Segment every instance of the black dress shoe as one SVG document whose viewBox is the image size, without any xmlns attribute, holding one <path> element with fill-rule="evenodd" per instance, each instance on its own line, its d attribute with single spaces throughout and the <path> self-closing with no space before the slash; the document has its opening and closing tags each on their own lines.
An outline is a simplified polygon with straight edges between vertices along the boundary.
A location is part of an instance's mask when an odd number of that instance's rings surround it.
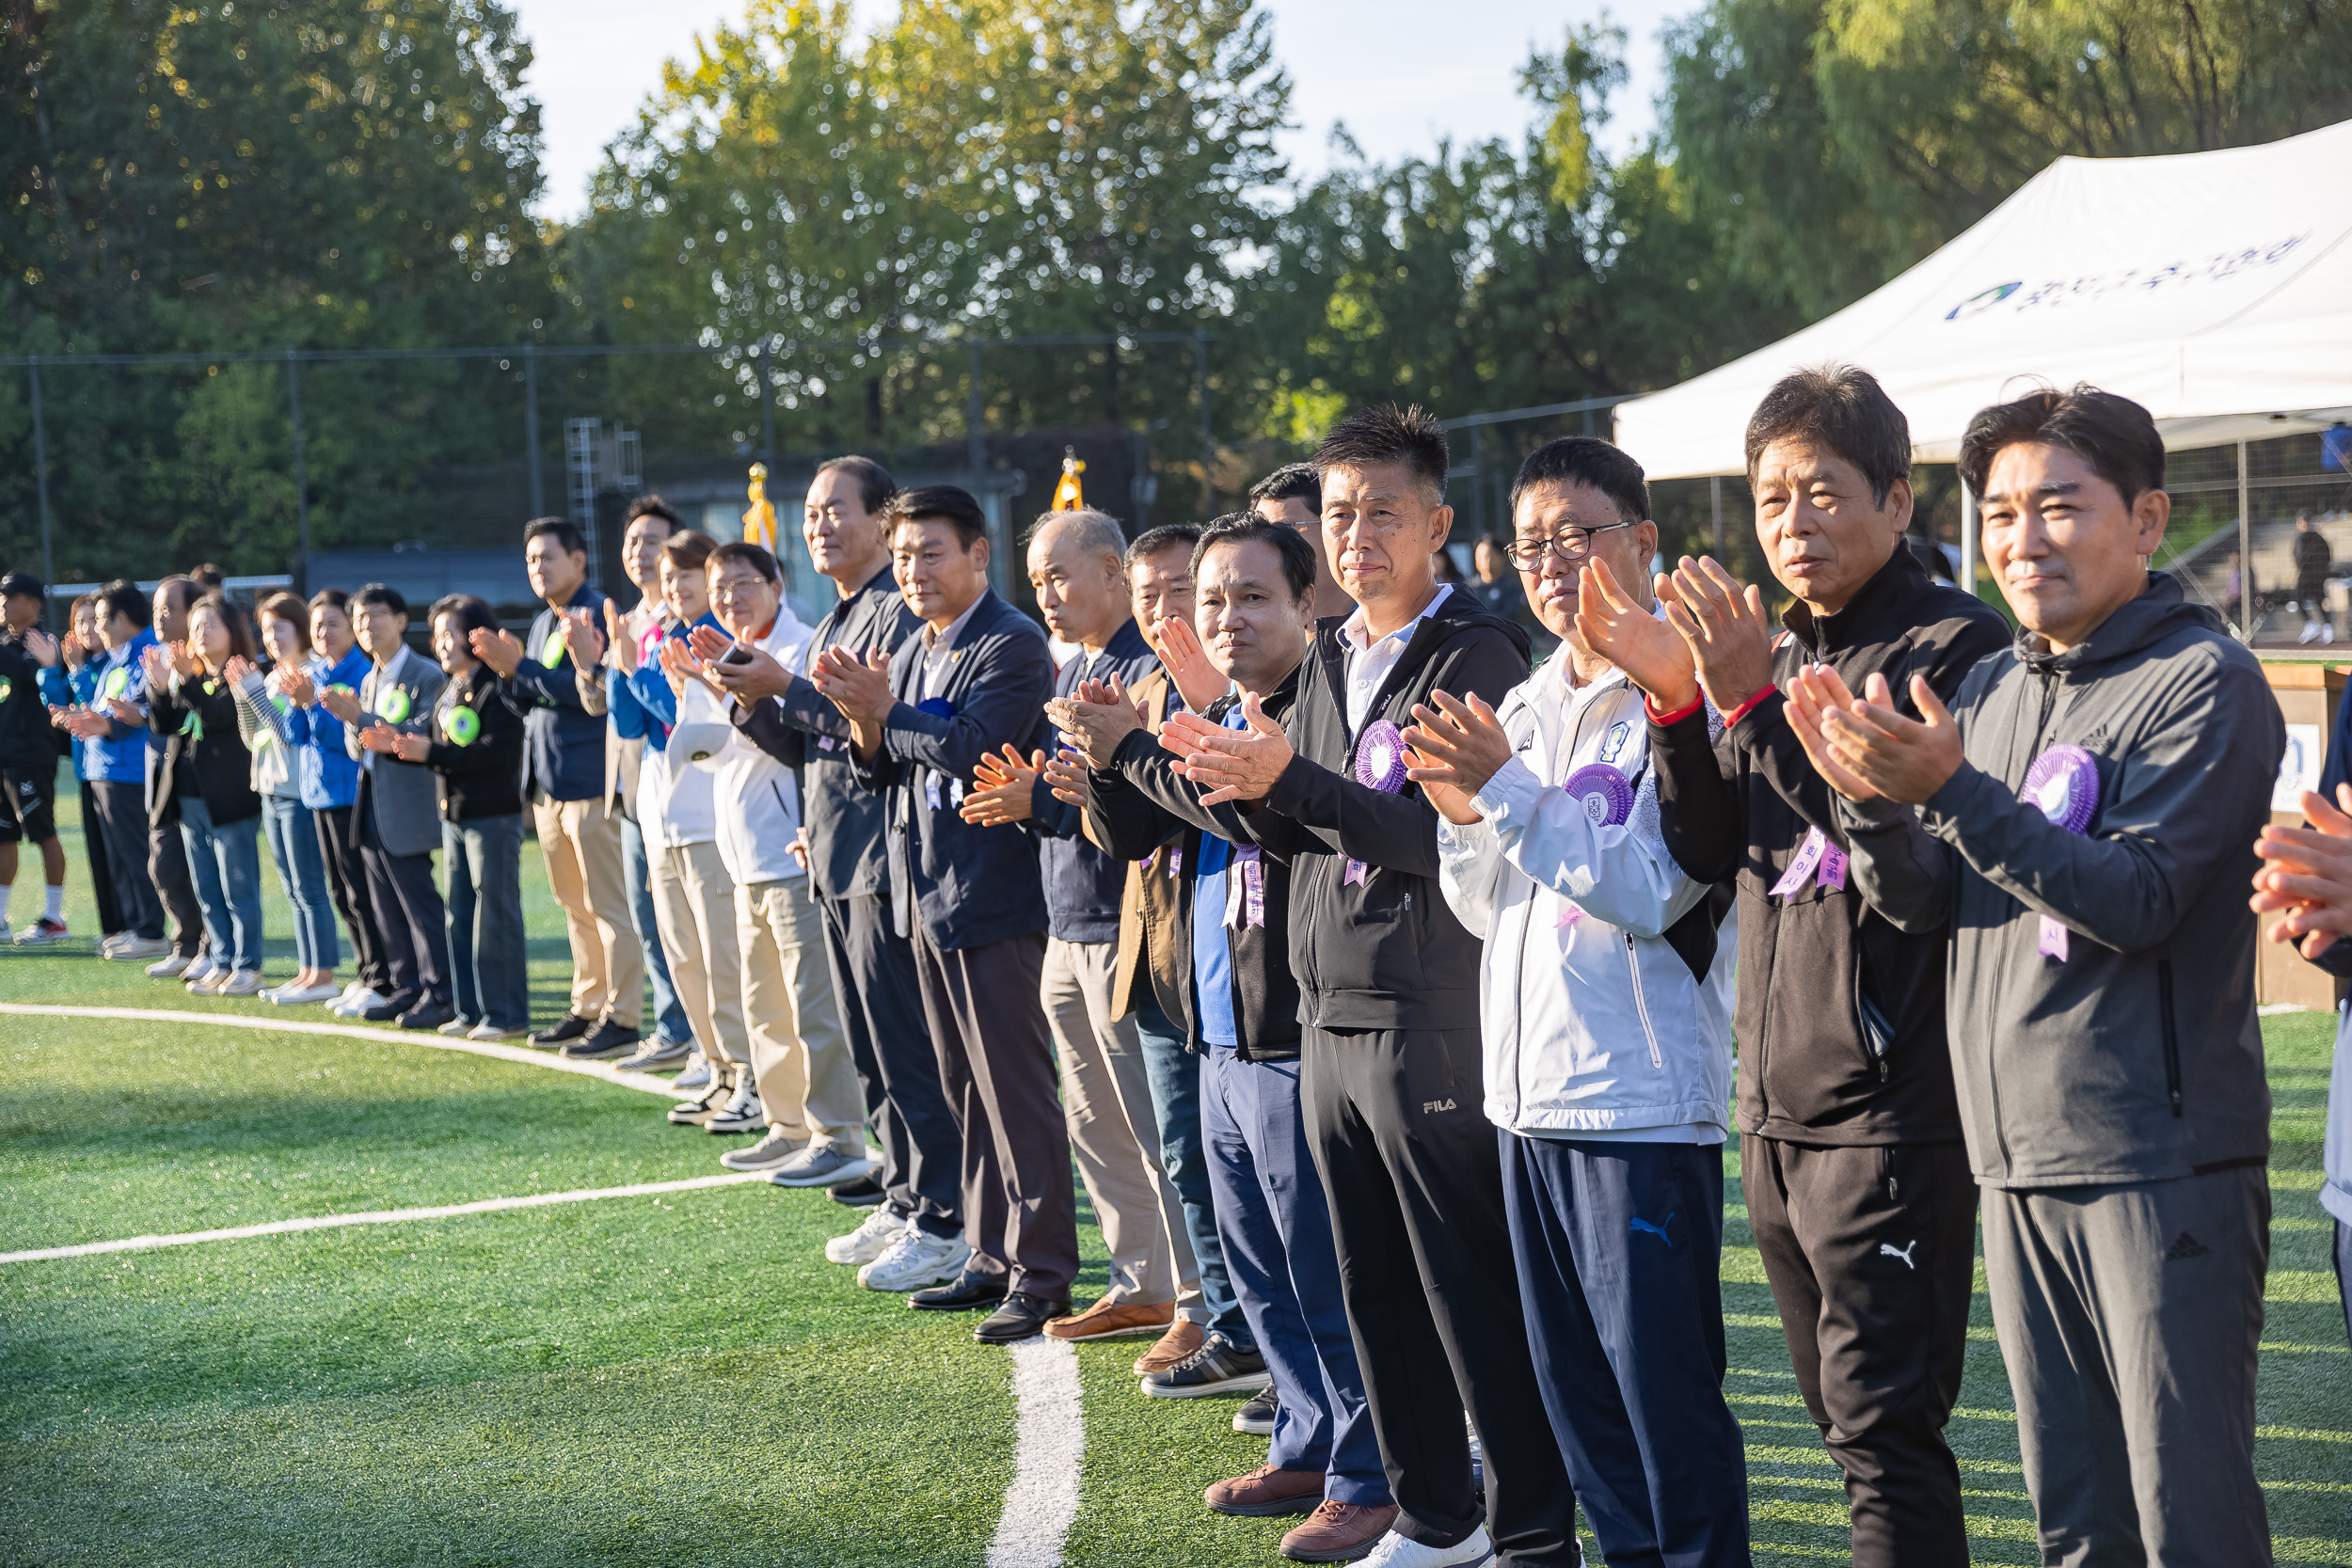
<svg viewBox="0 0 2352 1568">
<path fill-rule="evenodd" d="M 401 1028 L 408 1030 L 421 1030 L 436 1029 L 455 1020 L 457 1016 L 449 1003 L 429 997 L 420 1001 L 408 1010 L 398 1015 L 397 1022 Z"/>
<path fill-rule="evenodd" d="M 1038 1336 L 1046 1323 L 1069 1314 L 1068 1298 L 1053 1299 L 1015 1291 L 1007 1296 L 995 1311 L 974 1329 L 973 1338 L 980 1343 L 1007 1344 Z"/>
<path fill-rule="evenodd" d="M 884 1189 L 869 1177 L 828 1188 L 828 1195 L 834 1202 L 853 1208 L 869 1208 L 879 1205 L 885 1196 Z"/>
<path fill-rule="evenodd" d="M 609 1021 L 599 1024 L 586 1036 L 564 1046 L 560 1053 L 569 1059 L 589 1060 L 620 1057 L 632 1053 L 642 1037 L 638 1030 L 621 1026 Z"/>
<path fill-rule="evenodd" d="M 567 1013 L 555 1023 L 530 1036 L 530 1044 L 542 1047 L 556 1046 L 585 1037 L 595 1026 L 595 1021 L 576 1014 Z"/>
<path fill-rule="evenodd" d="M 1006 1275 L 999 1274 L 982 1274 L 967 1269 L 954 1282 L 916 1291 L 909 1296 L 908 1304 L 912 1308 L 927 1310 L 967 1310 L 994 1306 L 1007 1296 Z"/>
<path fill-rule="evenodd" d="M 421 993 L 410 990 L 396 993 L 380 1005 L 367 1009 L 359 1016 L 367 1022 L 394 1022 L 421 1002 Z"/>
</svg>

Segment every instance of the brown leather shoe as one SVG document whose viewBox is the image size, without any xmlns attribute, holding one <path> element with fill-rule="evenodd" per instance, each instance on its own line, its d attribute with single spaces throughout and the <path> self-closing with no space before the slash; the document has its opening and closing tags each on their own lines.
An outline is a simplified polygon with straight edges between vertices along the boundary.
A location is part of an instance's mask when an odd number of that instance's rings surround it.
<svg viewBox="0 0 2352 1568">
<path fill-rule="evenodd" d="M 1098 1299 L 1081 1312 L 1047 1323 L 1043 1332 L 1049 1338 L 1071 1342 L 1160 1334 L 1173 1322 L 1175 1308 L 1172 1303 L 1143 1305 L 1120 1302 L 1106 1298 Z"/>
<path fill-rule="evenodd" d="M 1179 1319 L 1170 1325 L 1150 1351 L 1134 1362 L 1134 1371 L 1138 1376 L 1173 1367 L 1199 1350 L 1205 1341 L 1204 1329 L 1189 1320 Z"/>
<path fill-rule="evenodd" d="M 1366 1507 L 1325 1499 L 1305 1521 L 1286 1533 L 1279 1544 L 1284 1558 L 1302 1562 L 1346 1562 L 1367 1555 L 1391 1528 L 1399 1512 L 1394 1504 Z"/>
<path fill-rule="evenodd" d="M 1242 1476 L 1214 1483 L 1204 1491 L 1204 1501 L 1213 1512 L 1236 1516 L 1263 1516 L 1310 1513 L 1323 1502 L 1326 1481 L 1325 1472 L 1283 1469 L 1267 1465 Z"/>
</svg>

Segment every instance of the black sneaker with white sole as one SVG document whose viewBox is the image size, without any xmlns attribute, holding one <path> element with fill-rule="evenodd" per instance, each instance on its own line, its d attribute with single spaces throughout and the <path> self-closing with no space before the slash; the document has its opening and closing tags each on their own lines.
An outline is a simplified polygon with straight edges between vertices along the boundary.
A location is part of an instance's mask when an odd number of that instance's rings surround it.
<svg viewBox="0 0 2352 1568">
<path fill-rule="evenodd" d="M 1198 1351 L 1173 1366 L 1145 1374 L 1140 1381 L 1143 1393 L 1154 1398 L 1182 1399 L 1253 1391 L 1270 1386 L 1271 1379 L 1263 1354 L 1256 1349 L 1239 1350 L 1222 1333 L 1211 1332 Z"/>
<path fill-rule="evenodd" d="M 1269 1386 L 1255 1394 L 1236 1411 L 1232 1420 L 1232 1429 L 1239 1433 L 1267 1436 L 1273 1435 L 1279 1409 L 1279 1398 Z"/>
<path fill-rule="evenodd" d="M 828 1188 L 828 1196 L 832 1201 L 850 1208 L 872 1208 L 882 1203 L 886 1196 L 884 1190 L 877 1180 L 870 1176 L 853 1181 Z"/>
<path fill-rule="evenodd" d="M 625 1056 L 631 1053 L 640 1039 L 639 1031 L 622 1026 L 609 1020 L 598 1025 L 584 1037 L 564 1045 L 559 1054 L 576 1060 L 597 1060 Z"/>
</svg>

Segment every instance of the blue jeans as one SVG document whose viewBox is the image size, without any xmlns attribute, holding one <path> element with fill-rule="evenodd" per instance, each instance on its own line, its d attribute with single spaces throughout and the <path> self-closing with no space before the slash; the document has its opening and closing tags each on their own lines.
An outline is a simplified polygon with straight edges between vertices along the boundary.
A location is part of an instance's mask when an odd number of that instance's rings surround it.
<svg viewBox="0 0 2352 1568">
<path fill-rule="evenodd" d="M 668 1042 L 687 1042 L 693 1037 L 685 1008 L 675 989 L 659 934 L 645 843 L 638 823 L 623 816 L 621 828 L 625 879 L 651 987 L 656 1037 Z"/>
<path fill-rule="evenodd" d="M 1245 1061 L 1230 1048 L 1209 1045 L 1200 1062 L 1200 1101 L 1223 1253 L 1258 1337 L 1279 1403 L 1266 1462 L 1280 1468 L 1325 1472 L 1327 1499 L 1365 1507 L 1385 1506 L 1392 1498 L 1341 1291 L 1340 1265 L 1327 1196 L 1312 1158 L 1301 1107 L 1299 1061 Z M 1446 1379 L 1443 1364 L 1426 1369 L 1429 1376 Z"/>
<path fill-rule="evenodd" d="M 180 832 L 197 893 L 209 954 L 215 963 L 226 961 L 235 971 L 259 971 L 262 960 L 262 922 L 259 870 L 260 815 L 215 829 L 206 802 L 197 794 L 180 800 Z"/>
<path fill-rule="evenodd" d="M 461 1019 L 503 1029 L 524 1029 L 529 1025 L 528 978 L 519 868 L 526 816 L 516 814 L 443 824 L 448 942 L 453 981 L 452 1006 Z"/>
<path fill-rule="evenodd" d="M 313 814 L 297 797 L 269 795 L 263 796 L 263 824 L 271 852 L 295 913 L 294 929 L 298 963 L 305 968 L 333 972 L 341 961 L 335 911 Z"/>
<path fill-rule="evenodd" d="M 1237 1349 L 1253 1349 L 1257 1341 L 1232 1286 L 1218 1236 L 1206 1151 L 1201 1135 L 1201 1058 L 1188 1050 L 1184 1034 L 1147 993 L 1134 1014 L 1159 1130 L 1158 1160 L 1177 1193 L 1198 1275 L 1205 1331 L 1222 1333 Z"/>
</svg>

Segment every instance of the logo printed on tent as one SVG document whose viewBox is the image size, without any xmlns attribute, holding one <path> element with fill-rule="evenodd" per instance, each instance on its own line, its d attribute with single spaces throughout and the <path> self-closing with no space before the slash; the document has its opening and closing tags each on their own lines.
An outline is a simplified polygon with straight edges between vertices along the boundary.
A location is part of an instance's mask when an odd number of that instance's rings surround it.
<svg viewBox="0 0 2352 1568">
<path fill-rule="evenodd" d="M 2153 292 L 2185 284 L 2222 282 L 2250 270 L 2279 264 L 2312 236 L 2309 231 L 2258 246 L 2215 252 L 2200 261 L 2176 261 L 2152 268 L 2131 267 L 2122 271 L 2040 281 L 2028 288 L 2023 280 L 1996 284 L 1966 298 L 1943 315 L 1946 322 L 1963 321 L 1991 309 L 2025 291 L 2011 309 L 2021 312 L 2032 308 L 2094 301 L 2128 289 Z"/>
</svg>

